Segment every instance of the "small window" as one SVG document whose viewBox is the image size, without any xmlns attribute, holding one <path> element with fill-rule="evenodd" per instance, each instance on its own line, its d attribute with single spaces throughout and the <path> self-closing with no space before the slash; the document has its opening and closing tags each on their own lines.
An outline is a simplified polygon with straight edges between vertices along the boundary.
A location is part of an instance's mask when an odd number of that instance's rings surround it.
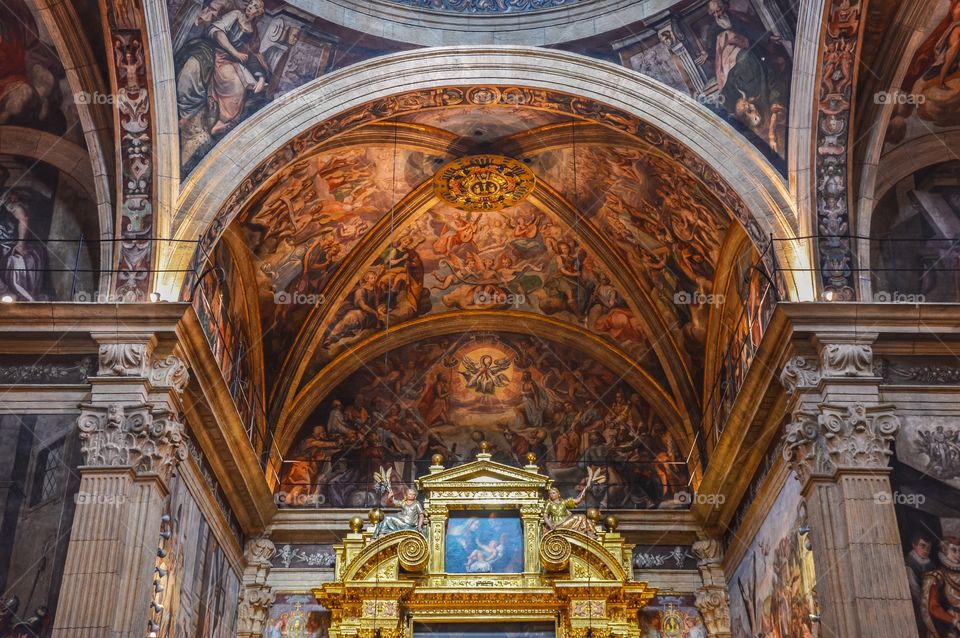
<svg viewBox="0 0 960 638">
<path fill-rule="evenodd" d="M 59 493 L 61 487 L 64 445 L 64 439 L 57 442 L 40 451 L 36 459 L 31 496 L 30 505 L 35 506 L 50 499 Z"/>
</svg>

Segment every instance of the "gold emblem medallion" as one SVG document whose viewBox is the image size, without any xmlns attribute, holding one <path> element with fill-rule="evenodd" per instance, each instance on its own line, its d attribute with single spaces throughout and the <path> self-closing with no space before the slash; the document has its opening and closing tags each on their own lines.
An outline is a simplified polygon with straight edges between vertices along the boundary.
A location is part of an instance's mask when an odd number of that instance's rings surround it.
<svg viewBox="0 0 960 638">
<path fill-rule="evenodd" d="M 533 192 L 536 182 L 534 173 L 521 161 L 503 156 L 486 154 L 468 156 L 453 161 L 442 167 L 434 177 L 434 190 L 439 199 L 456 208 L 467 211 L 490 211 L 499 210 L 518 204 Z"/>
<path fill-rule="evenodd" d="M 685 625 L 683 615 L 675 603 L 667 603 L 666 607 L 661 613 L 660 627 L 661 635 L 665 638 L 682 638 L 685 633 Z"/>
</svg>

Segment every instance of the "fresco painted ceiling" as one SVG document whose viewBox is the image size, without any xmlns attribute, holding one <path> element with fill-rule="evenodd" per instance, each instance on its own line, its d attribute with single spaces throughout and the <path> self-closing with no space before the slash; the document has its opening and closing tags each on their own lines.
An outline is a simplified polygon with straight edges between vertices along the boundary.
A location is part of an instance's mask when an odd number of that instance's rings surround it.
<svg viewBox="0 0 960 638">
<path fill-rule="evenodd" d="M 259 109 L 292 90 L 329 73 L 367 59 L 415 48 L 416 44 L 372 36 L 362 31 L 362 22 L 335 24 L 279 0 L 167 0 L 176 80 L 176 93 L 181 149 L 181 176 L 183 180 L 224 136 Z M 797 16 L 793 0 L 681 0 L 653 16 L 644 16 L 644 3 L 636 3 L 637 20 L 607 33 L 554 45 L 564 50 L 611 62 L 654 78 L 695 99 L 734 126 L 782 172 L 786 172 L 787 133 Z M 514 13 L 576 2 L 572 0 L 394 0 L 436 11 Z M 206 78 L 223 66 L 222 82 L 210 83 Z M 234 52 L 224 49 L 217 34 L 226 34 Z"/>
<path fill-rule="evenodd" d="M 353 129 L 280 171 L 259 189 L 228 231 L 241 280 L 227 287 L 246 287 L 242 273 L 256 280 L 266 397 L 272 411 L 310 430 L 328 414 L 310 416 L 304 404 L 324 399 L 357 359 L 365 370 L 385 356 L 368 354 L 393 332 L 411 331 L 413 344 L 449 332 L 449 321 L 461 321 L 461 332 L 471 333 L 470 317 L 500 317 L 504 326 L 530 323 L 532 333 L 555 332 L 612 351 L 635 372 L 631 393 L 650 401 L 651 391 L 665 399 L 673 436 L 688 448 L 692 441 L 682 429 L 692 410 L 703 367 L 711 294 L 722 245 L 731 227 L 731 215 L 690 171 L 654 147 L 604 127 L 529 108 L 476 106 L 419 112 Z M 495 211 L 463 211 L 440 202 L 433 191 L 433 177 L 448 161 L 493 149 L 507 152 L 528 167 L 537 178 L 533 194 L 519 204 Z M 286 453 L 301 434 L 287 432 L 278 443 Z M 541 378 L 570 376 L 557 366 L 539 371 Z"/>
</svg>

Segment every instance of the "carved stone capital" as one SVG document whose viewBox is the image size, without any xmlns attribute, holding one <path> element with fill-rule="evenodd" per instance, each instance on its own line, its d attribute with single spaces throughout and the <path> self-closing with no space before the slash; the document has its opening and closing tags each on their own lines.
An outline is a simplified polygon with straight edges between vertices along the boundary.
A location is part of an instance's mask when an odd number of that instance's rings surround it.
<svg viewBox="0 0 960 638">
<path fill-rule="evenodd" d="M 818 410 L 799 410 L 794 413 L 794 419 L 787 427 L 785 438 L 784 458 L 790 462 L 803 482 L 814 476 L 834 476 L 838 470 L 882 470 L 887 468 L 891 454 L 891 444 L 901 424 L 891 405 L 866 406 L 861 403 L 846 406 L 823 403 Z"/>
<path fill-rule="evenodd" d="M 823 377 L 874 377 L 872 344 L 877 336 L 872 334 L 854 336 L 846 335 L 821 335 L 816 338 L 820 353 L 820 372 Z"/>
<path fill-rule="evenodd" d="M 729 596 L 727 588 L 722 585 L 700 587 L 696 592 L 695 605 L 700 612 L 710 637 L 727 637 L 731 635 Z"/>
<path fill-rule="evenodd" d="M 150 360 L 157 340 L 151 335 L 143 335 L 93 334 L 93 338 L 99 343 L 98 357 L 99 367 L 98 376 L 115 377 L 147 377 L 150 370 Z"/>
<path fill-rule="evenodd" d="M 276 548 L 273 542 L 267 536 L 260 536 L 247 541 L 244 555 L 248 566 L 267 567 L 271 565 L 271 560 L 276 553 Z"/>
<path fill-rule="evenodd" d="M 781 372 L 780 379 L 781 384 L 787 391 L 788 395 L 793 395 L 799 388 L 811 388 L 817 386 L 820 380 L 820 370 L 817 364 L 802 356 L 797 356 L 790 359 L 784 366 Z"/>
<path fill-rule="evenodd" d="M 184 426 L 174 415 L 164 410 L 152 411 L 148 404 L 123 405 L 114 403 L 106 407 L 87 405 L 83 406 L 78 422 L 83 457 L 85 466 L 104 467 L 130 467 L 140 474 L 158 474 L 165 482 L 176 465 L 186 458 L 187 452 L 184 436 Z"/>
<path fill-rule="evenodd" d="M 706 567 L 720 564 L 723 557 L 723 548 L 721 542 L 717 539 L 707 539 L 695 542 L 692 546 L 692 551 L 697 558 L 699 567 Z"/>
<path fill-rule="evenodd" d="M 237 629 L 238 635 L 244 637 L 261 636 L 270 608 L 275 600 L 275 596 L 270 587 L 263 585 L 248 586 L 241 590 L 237 616 Z"/>
</svg>

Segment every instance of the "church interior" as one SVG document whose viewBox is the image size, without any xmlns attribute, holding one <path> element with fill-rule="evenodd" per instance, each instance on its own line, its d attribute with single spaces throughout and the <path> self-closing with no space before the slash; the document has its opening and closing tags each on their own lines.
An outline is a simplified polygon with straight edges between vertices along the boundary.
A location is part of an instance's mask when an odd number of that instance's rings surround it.
<svg viewBox="0 0 960 638">
<path fill-rule="evenodd" d="M 754 638 L 960 638 L 960 0 L 0 0 L 0 638 Z"/>
</svg>

